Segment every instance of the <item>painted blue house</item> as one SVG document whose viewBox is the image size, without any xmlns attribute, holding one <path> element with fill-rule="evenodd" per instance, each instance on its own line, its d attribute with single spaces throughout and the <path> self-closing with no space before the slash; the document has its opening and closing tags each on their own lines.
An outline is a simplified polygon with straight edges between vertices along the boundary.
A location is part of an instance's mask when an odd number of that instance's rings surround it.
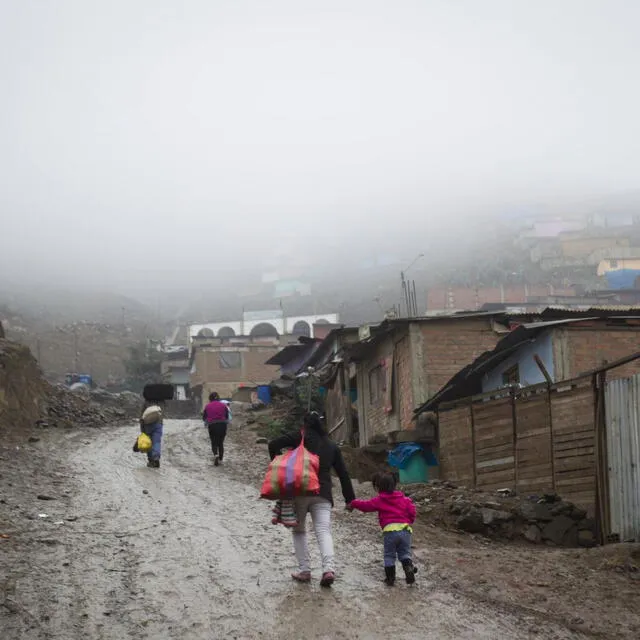
<svg viewBox="0 0 640 640">
<path fill-rule="evenodd" d="M 482 377 L 482 392 L 484 393 L 513 384 L 518 384 L 522 386 L 528 386 L 545 382 L 545 377 L 535 358 L 536 355 L 544 366 L 549 375 L 554 379 L 554 370 L 552 330 L 548 330 L 540 333 L 514 351 L 492 369 L 488 370 Z"/>
</svg>

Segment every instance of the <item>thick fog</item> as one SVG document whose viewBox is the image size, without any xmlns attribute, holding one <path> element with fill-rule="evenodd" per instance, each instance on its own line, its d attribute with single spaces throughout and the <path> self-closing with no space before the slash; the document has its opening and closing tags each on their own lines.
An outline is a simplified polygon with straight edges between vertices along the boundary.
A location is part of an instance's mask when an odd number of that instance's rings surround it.
<svg viewBox="0 0 640 640">
<path fill-rule="evenodd" d="M 159 288 L 160 281 L 191 288 L 261 264 L 274 248 L 296 244 L 318 260 L 339 250 L 364 253 L 371 244 L 410 257 L 438 237 L 450 240 L 468 228 L 466 220 L 490 220 L 493 214 L 517 213 L 530 207 L 636 189 L 640 148 L 640 91 L 635 80 L 640 62 L 640 3 L 624 0 L 457 0 L 322 0 L 226 0 L 3 0 L 0 17 L 0 274 L 16 282 L 61 280 L 131 291 Z"/>
</svg>

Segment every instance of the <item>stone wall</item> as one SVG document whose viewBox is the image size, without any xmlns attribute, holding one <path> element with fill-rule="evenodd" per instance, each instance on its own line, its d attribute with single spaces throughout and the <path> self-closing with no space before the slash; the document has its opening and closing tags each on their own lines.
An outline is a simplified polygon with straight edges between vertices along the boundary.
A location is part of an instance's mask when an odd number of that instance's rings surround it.
<svg viewBox="0 0 640 640">
<path fill-rule="evenodd" d="M 512 539 L 523 538 L 532 543 L 569 547 L 596 545 L 596 524 L 594 518 L 588 518 L 585 510 L 570 503 L 563 501 L 555 495 L 540 499 L 525 500 L 516 506 L 508 507 L 496 502 L 487 502 L 476 504 L 471 504 L 461 501 L 457 504 L 452 505 L 452 513 L 460 514 L 457 521 L 458 528 L 471 533 L 478 533 L 492 537 Z"/>
</svg>

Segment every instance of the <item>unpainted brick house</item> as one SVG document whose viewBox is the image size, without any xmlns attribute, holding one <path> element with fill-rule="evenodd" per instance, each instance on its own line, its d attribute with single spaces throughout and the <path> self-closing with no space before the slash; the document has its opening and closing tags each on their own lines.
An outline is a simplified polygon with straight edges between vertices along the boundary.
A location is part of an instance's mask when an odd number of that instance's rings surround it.
<svg viewBox="0 0 640 640">
<path fill-rule="evenodd" d="M 475 313 L 410 319 L 388 320 L 371 329 L 371 335 L 350 348 L 349 357 L 356 374 L 358 395 L 359 442 L 361 446 L 387 441 L 393 432 L 416 429 L 414 410 L 430 397 L 463 366 L 494 347 L 504 333 L 509 331 L 508 321 L 503 312 Z"/>
<path fill-rule="evenodd" d="M 268 384 L 277 376 L 278 366 L 266 365 L 267 361 L 285 346 L 297 343 L 299 337 L 292 335 L 277 337 L 236 336 L 232 337 L 197 337 L 192 339 L 190 362 L 191 387 L 199 390 L 201 398 L 205 401 L 213 390 L 223 397 L 231 397 L 240 387 L 251 387 Z"/>
</svg>

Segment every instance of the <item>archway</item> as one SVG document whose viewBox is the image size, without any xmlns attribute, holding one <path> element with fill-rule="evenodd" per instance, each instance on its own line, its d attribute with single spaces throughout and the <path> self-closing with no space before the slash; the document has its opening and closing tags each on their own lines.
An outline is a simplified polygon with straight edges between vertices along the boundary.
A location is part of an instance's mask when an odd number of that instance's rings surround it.
<svg viewBox="0 0 640 640">
<path fill-rule="evenodd" d="M 263 322 L 256 325 L 252 328 L 250 332 L 250 336 L 255 337 L 278 337 L 278 333 L 276 328 L 271 324 L 267 322 Z"/>
<path fill-rule="evenodd" d="M 211 338 L 215 337 L 213 330 L 207 327 L 203 327 L 197 334 L 197 337 Z"/>
<path fill-rule="evenodd" d="M 236 334 L 233 328 L 228 326 L 223 326 L 225 327 L 220 328 L 218 332 L 218 337 L 234 337 Z"/>
<path fill-rule="evenodd" d="M 311 337 L 311 327 L 306 321 L 300 320 L 294 324 L 292 331 L 292 335 L 300 336 Z"/>
<path fill-rule="evenodd" d="M 323 318 L 319 318 L 321 319 L 316 320 L 314 324 L 321 325 L 326 325 L 331 323 L 327 320 Z"/>
</svg>

